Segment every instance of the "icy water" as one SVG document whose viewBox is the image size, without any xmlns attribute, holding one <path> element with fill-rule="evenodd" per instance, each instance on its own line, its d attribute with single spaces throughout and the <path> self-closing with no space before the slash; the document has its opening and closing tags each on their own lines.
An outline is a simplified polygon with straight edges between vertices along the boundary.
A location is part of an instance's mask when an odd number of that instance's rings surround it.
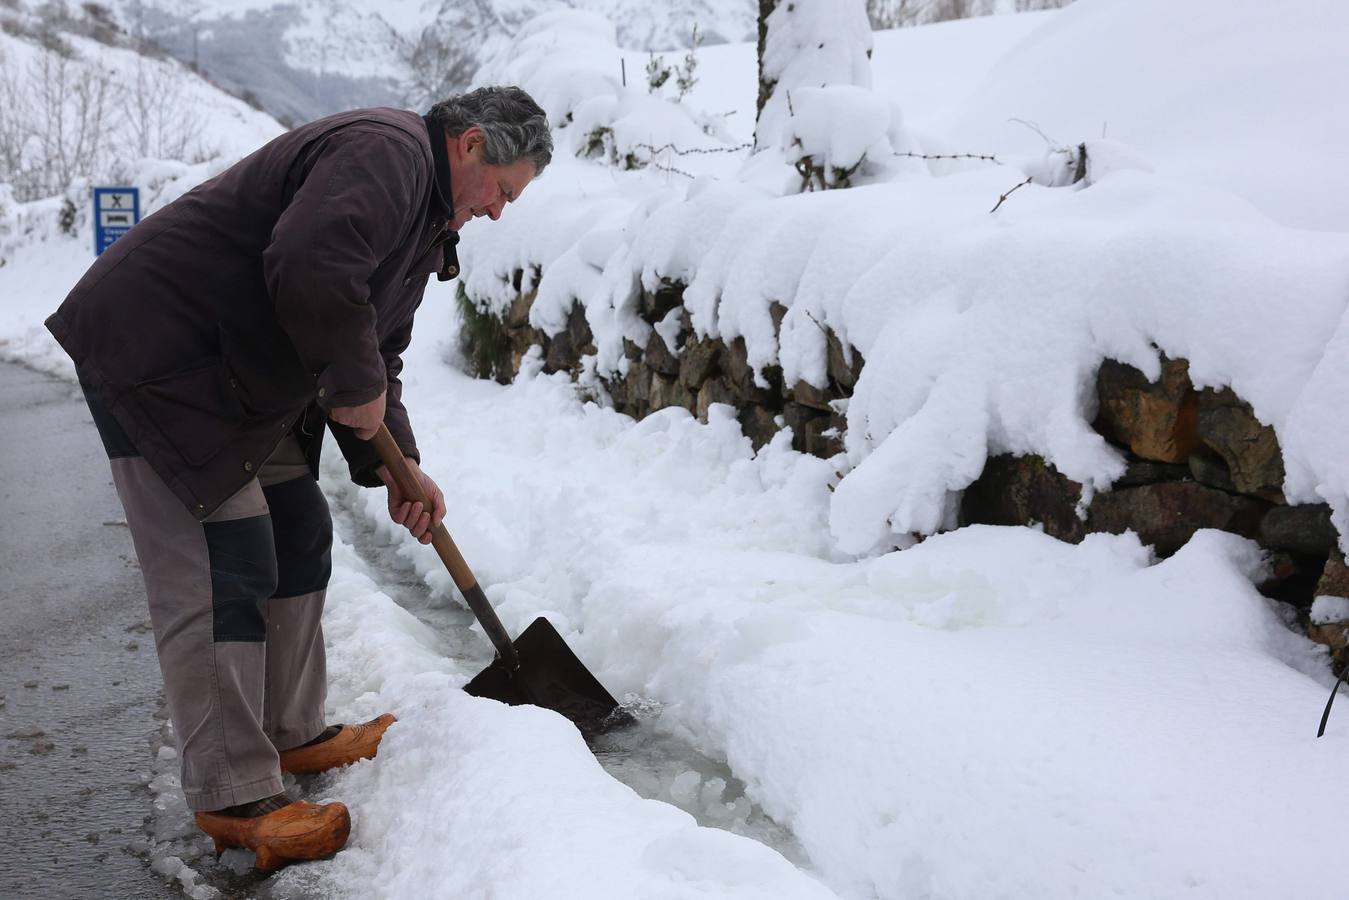
<svg viewBox="0 0 1349 900">
<path fill-rule="evenodd" d="M 591 739 L 590 745 L 601 765 L 614 777 L 645 798 L 667 802 L 691 814 L 700 825 L 724 829 L 756 840 L 776 850 L 798 867 L 808 868 L 808 859 L 789 830 L 775 822 L 745 795 L 745 783 L 723 762 L 705 755 L 691 744 L 660 726 L 661 706 L 656 700 L 628 695 L 622 704 L 636 722 Z M 384 593 L 431 628 L 442 638 L 441 650 L 471 670 L 480 670 L 491 662 L 494 652 L 486 637 L 470 630 L 475 620 L 467 608 L 432 599 L 426 586 L 404 558 L 395 553 L 348 509 L 334 503 L 333 513 L 335 528 L 365 562 Z"/>
</svg>

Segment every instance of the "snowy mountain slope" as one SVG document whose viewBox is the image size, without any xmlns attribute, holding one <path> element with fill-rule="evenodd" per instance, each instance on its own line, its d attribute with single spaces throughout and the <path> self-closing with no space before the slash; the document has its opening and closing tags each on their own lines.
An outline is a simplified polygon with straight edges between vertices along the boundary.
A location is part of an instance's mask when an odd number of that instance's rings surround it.
<svg viewBox="0 0 1349 900">
<path fill-rule="evenodd" d="M 203 171 L 228 165 L 282 131 L 280 123 L 201 78 L 171 58 L 160 59 L 137 52 L 124 37 L 104 35 L 105 41 L 93 40 L 76 31 L 43 31 L 41 19 L 7 10 L 0 37 L 0 183 L 7 182 L 19 200 L 68 193 L 76 198 L 77 212 L 84 215 L 83 194 L 91 180 L 159 188 L 181 177 L 201 178 Z M 147 214 L 160 200 L 154 195 L 143 198 Z M 192 184 L 191 180 L 169 192 L 170 198 Z"/>
<path fill-rule="evenodd" d="M 568 6 L 593 10 L 613 20 L 622 44 L 640 50 L 686 47 L 695 23 L 706 43 L 745 39 L 754 33 L 756 10 L 751 0 L 682 0 L 657 6 L 632 0 L 582 0 L 567 5 L 555 0 L 291 0 L 109 0 L 126 30 L 155 39 L 181 61 L 194 63 L 237 94 L 256 97 L 261 106 L 286 121 L 304 121 L 329 112 L 365 105 L 426 105 L 423 86 L 443 81 L 435 69 L 451 71 L 450 86 L 463 86 L 483 57 L 483 51 L 540 12 Z M 413 61 L 419 45 L 424 52 Z"/>
<path fill-rule="evenodd" d="M 301 122 L 340 109 L 366 105 L 396 105 L 402 96 L 409 43 L 426 23 L 416 3 L 376 4 L 332 3 L 314 0 L 280 4 L 253 2 L 202 3 L 198 2 L 115 0 L 112 4 L 127 31 L 155 40 L 179 60 L 193 65 L 236 94 L 248 97 L 285 122 Z"/>
</svg>

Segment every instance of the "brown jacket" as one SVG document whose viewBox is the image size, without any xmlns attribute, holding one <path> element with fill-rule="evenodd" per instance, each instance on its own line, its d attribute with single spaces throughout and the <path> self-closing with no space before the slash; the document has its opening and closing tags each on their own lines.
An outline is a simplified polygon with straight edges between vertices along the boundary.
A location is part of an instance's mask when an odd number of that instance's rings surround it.
<svg viewBox="0 0 1349 900">
<path fill-rule="evenodd" d="M 325 409 L 368 402 L 388 387 L 386 423 L 406 454 L 419 459 L 397 378 L 429 273 L 445 280 L 458 274 L 444 139 L 429 140 L 428 123 L 415 113 L 390 109 L 364 109 L 328 117 L 290 131 L 145 219 L 101 255 L 46 324 L 75 362 L 82 379 L 94 385 L 139 452 L 196 517 L 204 518 L 249 480 L 286 433 L 295 431 L 316 474 Z M 357 483 L 377 486 L 375 455 L 347 428 L 331 425 Z"/>
</svg>

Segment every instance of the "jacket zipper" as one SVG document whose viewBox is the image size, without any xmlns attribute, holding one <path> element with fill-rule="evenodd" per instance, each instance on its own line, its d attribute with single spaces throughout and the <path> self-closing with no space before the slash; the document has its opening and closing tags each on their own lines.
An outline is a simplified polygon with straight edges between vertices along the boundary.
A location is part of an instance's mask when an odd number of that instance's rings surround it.
<svg viewBox="0 0 1349 900">
<path fill-rule="evenodd" d="M 410 268 L 419 268 L 428 256 L 447 241 L 451 232 L 450 228 L 445 228 L 434 237 L 428 249 L 419 256 Z M 403 285 L 406 286 L 412 281 L 413 276 L 409 275 L 403 279 Z"/>
</svg>

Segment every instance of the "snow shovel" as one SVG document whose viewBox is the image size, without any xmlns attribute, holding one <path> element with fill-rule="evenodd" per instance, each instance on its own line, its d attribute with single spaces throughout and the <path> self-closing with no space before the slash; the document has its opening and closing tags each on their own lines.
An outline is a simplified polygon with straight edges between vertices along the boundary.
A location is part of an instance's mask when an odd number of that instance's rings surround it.
<svg viewBox="0 0 1349 900">
<path fill-rule="evenodd" d="M 434 527 L 432 543 L 462 595 L 498 652 L 495 660 L 464 687 L 469 694 L 501 701 L 510 705 L 534 705 L 559 712 L 573 722 L 587 739 L 632 719 L 578 659 L 552 625 L 543 616 L 536 619 L 513 643 L 443 523 Z M 404 455 L 383 423 L 371 441 L 405 497 L 429 507 L 426 496 L 404 460 Z"/>
</svg>

